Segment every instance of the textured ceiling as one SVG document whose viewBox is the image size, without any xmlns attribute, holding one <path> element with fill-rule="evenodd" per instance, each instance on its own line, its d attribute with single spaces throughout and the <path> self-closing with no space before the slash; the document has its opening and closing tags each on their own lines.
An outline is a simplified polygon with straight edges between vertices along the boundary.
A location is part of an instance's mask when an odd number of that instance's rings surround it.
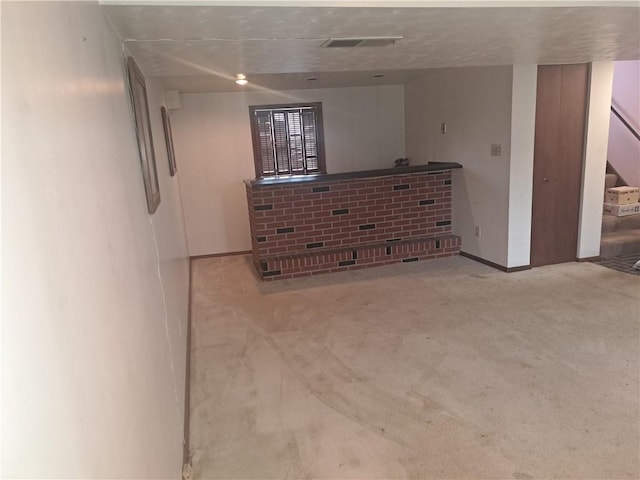
<svg viewBox="0 0 640 480">
<path fill-rule="evenodd" d="M 495 65 L 519 63 L 577 63 L 598 60 L 627 60 L 640 58 L 640 7 L 397 8 L 291 7 L 159 6 L 103 5 L 104 10 L 147 75 L 171 77 L 172 87 L 182 91 L 220 91 L 236 89 L 230 80 L 238 72 L 246 73 L 253 84 L 261 77 L 270 89 L 278 74 L 290 74 L 282 79 L 290 88 L 310 88 L 306 79 L 311 73 L 319 79 L 313 88 L 325 86 L 372 84 L 371 73 L 384 70 L 385 77 L 376 81 L 383 83 L 402 82 L 413 75 L 410 70 L 445 67 Z M 328 49 L 320 47 L 329 37 L 403 36 L 402 40 L 389 47 L 338 48 Z M 182 76 L 195 76 L 200 78 L 178 79 Z"/>
<path fill-rule="evenodd" d="M 256 74 L 251 75 L 251 82 L 241 89 L 243 90 L 291 90 L 357 86 L 399 85 L 424 77 L 429 73 L 429 69 L 410 70 L 326 72 L 310 73 Z M 229 78 L 212 75 L 198 75 L 196 76 L 173 76 L 165 77 L 165 87 L 169 90 L 176 90 L 193 93 L 214 92 L 235 92 L 239 90 L 238 86 Z"/>
</svg>

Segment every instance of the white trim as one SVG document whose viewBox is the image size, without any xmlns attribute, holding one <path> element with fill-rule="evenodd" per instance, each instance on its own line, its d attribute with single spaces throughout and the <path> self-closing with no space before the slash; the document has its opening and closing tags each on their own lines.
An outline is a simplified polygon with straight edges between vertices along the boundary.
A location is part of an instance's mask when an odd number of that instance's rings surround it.
<svg viewBox="0 0 640 480">
<path fill-rule="evenodd" d="M 537 64 L 532 64 L 513 66 L 512 104 L 511 125 L 511 148 L 509 180 L 508 237 L 507 244 L 507 268 L 512 268 L 530 265 L 533 176 L 535 127 L 537 84 Z"/>
<path fill-rule="evenodd" d="M 577 258 L 586 258 L 598 256 L 600 252 L 602 217 L 602 211 L 607 154 L 614 65 L 610 60 L 601 62 L 593 62 L 590 67 L 585 146 L 580 211 L 577 253 Z"/>
</svg>

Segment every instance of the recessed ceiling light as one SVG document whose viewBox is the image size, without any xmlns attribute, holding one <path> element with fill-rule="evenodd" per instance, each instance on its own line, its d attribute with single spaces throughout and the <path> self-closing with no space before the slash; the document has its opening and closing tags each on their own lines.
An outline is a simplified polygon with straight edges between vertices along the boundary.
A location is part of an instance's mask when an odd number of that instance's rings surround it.
<svg viewBox="0 0 640 480">
<path fill-rule="evenodd" d="M 246 85 L 248 82 L 245 75 L 243 74 L 236 74 L 236 80 L 235 82 L 239 85 Z"/>
</svg>

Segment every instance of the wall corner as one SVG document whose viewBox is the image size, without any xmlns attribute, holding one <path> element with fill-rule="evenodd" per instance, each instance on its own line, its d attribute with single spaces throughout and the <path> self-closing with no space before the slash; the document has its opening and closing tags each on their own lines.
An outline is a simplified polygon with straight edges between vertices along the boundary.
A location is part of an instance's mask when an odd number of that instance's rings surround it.
<svg viewBox="0 0 640 480">
<path fill-rule="evenodd" d="M 509 172 L 507 261 L 507 267 L 512 268 L 530 265 L 532 199 L 535 125 L 537 82 L 537 64 L 519 64 L 513 65 L 511 127 L 511 151 Z"/>
<path fill-rule="evenodd" d="M 589 74 L 589 86 L 587 102 L 587 113 L 583 169 L 578 238 L 577 259 L 599 256 L 600 251 L 602 216 L 603 191 L 606 169 L 613 79 L 614 63 L 610 61 L 591 62 Z"/>
</svg>

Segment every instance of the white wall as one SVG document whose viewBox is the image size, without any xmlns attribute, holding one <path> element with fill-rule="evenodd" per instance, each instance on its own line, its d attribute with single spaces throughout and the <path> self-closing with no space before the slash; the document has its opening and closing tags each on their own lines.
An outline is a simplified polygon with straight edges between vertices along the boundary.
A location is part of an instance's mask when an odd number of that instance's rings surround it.
<svg viewBox="0 0 640 480">
<path fill-rule="evenodd" d="M 586 133 L 578 239 L 577 258 L 586 258 L 598 256 L 600 251 L 602 216 L 602 204 L 607 156 L 607 146 L 609 138 L 609 129 L 610 111 L 613 77 L 613 62 L 592 62 L 590 69 Z"/>
<path fill-rule="evenodd" d="M 640 143 L 618 118 L 610 113 L 610 127 L 608 149 L 608 160 L 629 185 L 640 186 Z M 636 131 L 640 131 L 640 61 L 623 61 L 614 63 L 612 102 L 614 106 Z"/>
<path fill-rule="evenodd" d="M 537 80 L 537 65 L 533 64 L 526 65 L 513 65 L 513 72 L 511 127 L 511 159 L 509 169 L 508 255 L 506 266 L 510 268 L 530 265 L 532 200 L 535 127 Z"/>
<path fill-rule="evenodd" d="M 188 264 L 176 178 L 169 178 L 161 130 L 154 131 L 162 200 L 156 215 L 148 217 L 124 75 L 121 48 L 96 3 L 3 3 L 2 8 L 2 39 L 3 47 L 2 214 L 2 318 L 2 478 L 180 478 L 183 438 L 185 345 L 187 312 Z M 150 87 L 153 126 L 158 129 L 160 85 Z"/>
<path fill-rule="evenodd" d="M 462 250 L 466 252 L 503 266 L 507 265 L 508 219 L 512 73 L 512 67 L 484 67 L 480 68 L 455 68 L 434 70 L 427 77 L 407 84 L 405 90 L 406 152 L 412 164 L 420 164 L 429 161 L 450 161 L 462 164 L 463 169 L 455 171 L 453 178 L 453 232 L 462 237 Z M 491 156 L 491 144 L 502 144 L 502 156 Z M 447 123 L 447 134 L 441 134 L 441 123 Z M 475 236 L 475 226 L 480 226 L 480 237 Z"/>
<path fill-rule="evenodd" d="M 248 107 L 252 105 L 309 102 L 322 102 L 327 171 L 333 173 L 392 167 L 395 159 L 404 156 L 404 110 L 402 86 L 383 86 L 254 93 L 181 94 L 181 108 L 172 113 L 177 163 L 180 171 L 190 255 L 202 255 L 247 250 L 251 248 L 245 191 L 242 180 L 255 178 Z"/>
</svg>

